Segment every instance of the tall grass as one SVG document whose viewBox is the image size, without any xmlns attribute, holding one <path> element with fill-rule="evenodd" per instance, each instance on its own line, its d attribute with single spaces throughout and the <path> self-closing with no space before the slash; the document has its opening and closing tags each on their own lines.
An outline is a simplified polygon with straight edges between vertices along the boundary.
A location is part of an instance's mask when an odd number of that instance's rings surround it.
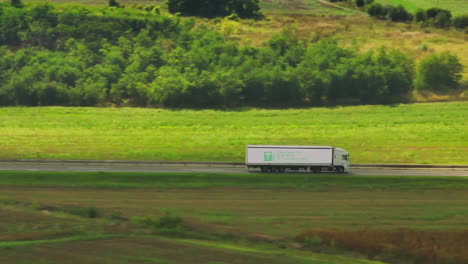
<svg viewBox="0 0 468 264">
<path fill-rule="evenodd" d="M 54 107 L 32 108 L 14 107 L 0 108 L 0 159 L 20 158 L 25 159 L 95 159 L 140 160 L 205 161 L 244 161 L 246 144 L 329 145 L 341 147 L 349 151 L 352 163 L 408 163 L 431 164 L 466 164 L 466 157 L 461 154 L 467 151 L 468 143 L 466 139 L 468 103 L 464 102 L 448 103 L 416 104 L 388 106 L 361 106 L 278 110 L 258 109 L 237 109 L 221 111 L 211 110 L 173 110 L 130 108 L 77 108 Z"/>
<path fill-rule="evenodd" d="M 312 238 L 320 239 L 320 244 L 326 244 L 337 247 L 360 252 L 367 255 L 369 258 L 378 259 L 392 263 L 400 263 L 405 259 L 412 259 L 412 263 L 439 264 L 460 263 L 468 263 L 468 230 L 456 231 L 422 230 L 399 229 L 397 230 L 379 230 L 363 229 L 358 231 L 348 230 L 329 230 L 305 231 L 299 234 L 296 239 L 301 243 L 305 243 Z"/>
</svg>

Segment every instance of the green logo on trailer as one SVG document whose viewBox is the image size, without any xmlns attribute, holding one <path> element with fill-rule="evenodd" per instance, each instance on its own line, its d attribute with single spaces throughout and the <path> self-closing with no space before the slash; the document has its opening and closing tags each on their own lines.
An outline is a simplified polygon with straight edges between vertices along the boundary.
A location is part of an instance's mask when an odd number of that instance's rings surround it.
<svg viewBox="0 0 468 264">
<path fill-rule="evenodd" d="M 264 152 L 264 161 L 273 161 L 273 156 L 272 152 Z"/>
</svg>

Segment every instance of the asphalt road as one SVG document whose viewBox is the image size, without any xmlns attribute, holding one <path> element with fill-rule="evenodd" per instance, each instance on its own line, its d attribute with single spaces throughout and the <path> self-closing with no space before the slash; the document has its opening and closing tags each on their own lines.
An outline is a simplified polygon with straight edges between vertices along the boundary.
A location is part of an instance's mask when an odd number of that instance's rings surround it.
<svg viewBox="0 0 468 264">
<path fill-rule="evenodd" d="M 124 172 L 201 172 L 224 173 L 239 173 L 260 172 L 257 169 L 246 170 L 245 166 L 236 164 L 204 163 L 199 164 L 193 163 L 155 163 L 135 162 L 81 161 L 8 161 L 0 161 L 0 171 L 95 171 Z M 405 166 L 397 167 L 356 167 L 356 165 L 351 169 L 349 174 L 360 175 L 373 175 L 378 176 L 389 175 L 412 176 L 468 176 L 468 166 L 453 167 L 409 168 Z M 286 171 L 286 173 L 306 173 L 302 171 L 297 172 L 291 171 Z"/>
</svg>

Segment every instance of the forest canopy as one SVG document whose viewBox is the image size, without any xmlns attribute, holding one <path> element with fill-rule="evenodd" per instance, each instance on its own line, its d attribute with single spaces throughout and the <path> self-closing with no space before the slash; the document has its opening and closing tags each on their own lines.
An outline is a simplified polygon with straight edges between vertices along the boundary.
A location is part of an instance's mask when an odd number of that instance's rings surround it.
<svg viewBox="0 0 468 264">
<path fill-rule="evenodd" d="M 230 41 L 213 29 L 205 25 L 194 26 L 194 20 L 160 14 L 154 10 L 147 11 L 128 8 L 104 7 L 89 7 L 78 5 L 31 4 L 18 8 L 4 2 L 0 4 L 0 105 L 66 105 L 81 106 L 114 105 L 179 107 L 290 106 L 301 106 L 346 103 L 389 103 L 405 101 L 413 88 L 415 66 L 410 56 L 397 50 L 380 50 L 361 53 L 354 48 L 343 47 L 331 38 L 316 42 L 299 41 L 295 29 L 287 29 L 260 47 L 242 46 Z"/>
</svg>

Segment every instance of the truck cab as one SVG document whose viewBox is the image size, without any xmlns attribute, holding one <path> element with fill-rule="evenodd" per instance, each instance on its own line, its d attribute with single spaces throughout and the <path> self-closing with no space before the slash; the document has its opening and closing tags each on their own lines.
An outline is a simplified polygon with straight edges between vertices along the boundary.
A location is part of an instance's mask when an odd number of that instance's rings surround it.
<svg viewBox="0 0 468 264">
<path fill-rule="evenodd" d="M 346 150 L 339 148 L 334 148 L 333 167 L 339 172 L 349 172 L 350 163 L 349 158 L 349 154 Z"/>
</svg>

